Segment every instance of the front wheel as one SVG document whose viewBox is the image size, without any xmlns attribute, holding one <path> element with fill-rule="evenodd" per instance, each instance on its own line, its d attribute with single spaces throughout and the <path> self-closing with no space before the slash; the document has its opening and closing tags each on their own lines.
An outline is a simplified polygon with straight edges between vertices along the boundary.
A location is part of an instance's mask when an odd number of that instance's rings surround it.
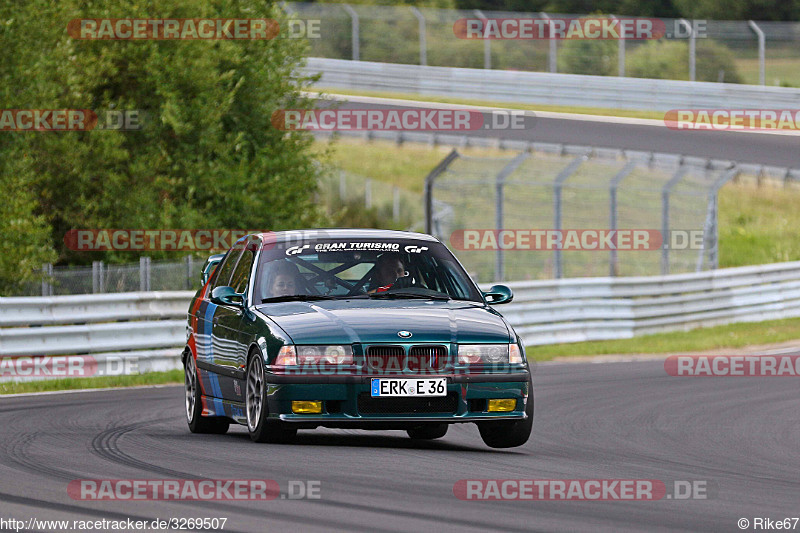
<svg viewBox="0 0 800 533">
<path fill-rule="evenodd" d="M 256 355 L 250 359 L 247 375 L 246 406 L 248 430 L 252 440 L 256 442 L 282 443 L 291 442 L 296 435 L 297 429 L 287 425 L 279 420 L 269 419 L 268 405 L 266 397 L 266 386 L 264 368 L 264 364 L 260 356 Z"/>
<path fill-rule="evenodd" d="M 532 381 L 529 377 L 528 388 L 528 394 L 525 412 L 527 416 L 524 420 L 498 421 L 479 422 L 478 427 L 482 439 L 487 446 L 494 448 L 508 448 L 521 446 L 527 442 L 530 436 L 532 429 L 534 413 L 534 402 Z"/>
<path fill-rule="evenodd" d="M 202 405 L 195 362 L 191 354 L 187 355 L 184 363 L 185 385 L 185 413 L 190 431 L 193 433 L 210 434 L 223 434 L 228 431 L 230 423 L 226 419 L 218 417 L 208 418 L 202 417 Z"/>
</svg>

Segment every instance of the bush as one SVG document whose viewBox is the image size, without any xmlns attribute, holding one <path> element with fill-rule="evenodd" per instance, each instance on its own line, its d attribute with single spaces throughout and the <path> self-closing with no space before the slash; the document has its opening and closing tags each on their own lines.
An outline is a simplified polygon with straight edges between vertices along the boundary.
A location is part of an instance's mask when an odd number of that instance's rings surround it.
<svg viewBox="0 0 800 533">
<path fill-rule="evenodd" d="M 558 72 L 572 74 L 595 75 L 608 76 L 617 74 L 618 62 L 618 43 L 614 40 L 568 40 L 563 42 L 558 51 Z"/>
<path fill-rule="evenodd" d="M 661 41 L 649 42 L 639 46 L 628 55 L 626 72 L 628 76 L 644 78 L 689 80 L 689 50 L 687 41 Z M 718 82 L 720 77 L 720 72 L 724 73 L 723 81 L 730 83 L 742 83 L 742 79 L 735 66 L 735 59 L 732 53 L 725 45 L 709 40 L 698 40 L 696 50 L 696 81 Z"/>
</svg>

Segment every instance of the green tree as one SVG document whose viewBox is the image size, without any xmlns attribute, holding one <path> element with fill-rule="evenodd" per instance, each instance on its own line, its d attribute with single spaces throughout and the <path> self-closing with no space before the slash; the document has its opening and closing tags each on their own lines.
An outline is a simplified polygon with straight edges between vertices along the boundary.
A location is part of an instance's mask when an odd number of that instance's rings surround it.
<svg viewBox="0 0 800 533">
<path fill-rule="evenodd" d="M 37 132 L 5 133 L 14 137 L 0 146 L 0 161 L 16 153 L 18 171 L 34 200 L 30 222 L 45 221 L 61 262 L 84 263 L 99 259 L 131 261 L 136 257 L 129 253 L 76 253 L 65 249 L 63 235 L 72 228 L 247 228 L 280 229 L 317 225 L 325 219 L 313 199 L 319 169 L 310 150 L 313 139 L 308 132 L 284 132 L 271 125 L 272 113 L 279 109 L 308 109 L 314 102 L 301 94 L 311 81 L 295 75 L 308 45 L 303 40 L 280 37 L 271 40 L 135 41 L 74 40 L 66 32 L 68 21 L 83 18 L 271 18 L 284 22 L 282 12 L 273 5 L 255 0 L 204 0 L 188 3 L 172 0 L 101 0 L 92 2 L 35 0 L 1 8 L 3 27 L 3 108 L 122 110 L 142 110 L 144 123 L 140 131 Z"/>
</svg>

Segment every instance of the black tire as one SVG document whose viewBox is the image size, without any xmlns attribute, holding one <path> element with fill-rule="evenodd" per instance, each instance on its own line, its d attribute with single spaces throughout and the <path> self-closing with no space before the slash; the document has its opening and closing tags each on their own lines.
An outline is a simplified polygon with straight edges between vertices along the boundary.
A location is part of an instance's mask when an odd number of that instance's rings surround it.
<svg viewBox="0 0 800 533">
<path fill-rule="evenodd" d="M 441 424 L 433 424 L 415 427 L 407 430 L 407 432 L 410 438 L 416 440 L 432 440 L 444 437 L 448 430 L 449 426 L 448 424 L 443 423 Z"/>
<path fill-rule="evenodd" d="M 193 433 L 206 434 L 224 434 L 229 430 L 230 422 L 226 418 L 216 417 L 202 417 L 202 403 L 195 362 L 191 354 L 187 354 L 184 361 L 185 391 L 185 413 L 190 431 Z"/>
<path fill-rule="evenodd" d="M 478 426 L 481 437 L 486 445 L 493 448 L 510 448 L 524 445 L 529 439 L 532 430 L 534 414 L 534 403 L 532 379 L 529 377 L 527 403 L 525 407 L 525 411 L 527 418 L 523 420 L 501 421 L 479 422 Z"/>
<path fill-rule="evenodd" d="M 254 442 L 265 443 L 288 443 L 293 441 L 297 433 L 297 429 L 281 421 L 269 418 L 268 404 L 266 396 L 266 386 L 263 360 L 259 355 L 255 355 L 250 358 L 247 371 L 245 396 L 246 402 L 246 410 L 248 430 L 251 438 Z"/>
</svg>

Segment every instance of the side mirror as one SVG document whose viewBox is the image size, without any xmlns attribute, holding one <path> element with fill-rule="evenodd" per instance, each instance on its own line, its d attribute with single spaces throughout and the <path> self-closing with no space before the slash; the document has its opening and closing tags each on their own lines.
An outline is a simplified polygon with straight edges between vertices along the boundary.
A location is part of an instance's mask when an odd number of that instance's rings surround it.
<svg viewBox="0 0 800 533">
<path fill-rule="evenodd" d="M 513 292 L 509 287 L 502 285 L 494 285 L 487 291 L 482 293 L 484 297 L 490 305 L 497 305 L 511 302 L 513 299 Z"/>
<path fill-rule="evenodd" d="M 225 254 L 216 254 L 209 257 L 206 261 L 202 269 L 201 274 L 201 286 L 205 286 L 215 269 L 221 261 L 224 258 Z"/>
<path fill-rule="evenodd" d="M 220 305 L 228 305 L 240 307 L 244 307 L 244 297 L 242 294 L 236 293 L 232 287 L 228 286 L 220 286 L 215 288 L 214 288 L 211 294 L 211 302 Z"/>
</svg>

